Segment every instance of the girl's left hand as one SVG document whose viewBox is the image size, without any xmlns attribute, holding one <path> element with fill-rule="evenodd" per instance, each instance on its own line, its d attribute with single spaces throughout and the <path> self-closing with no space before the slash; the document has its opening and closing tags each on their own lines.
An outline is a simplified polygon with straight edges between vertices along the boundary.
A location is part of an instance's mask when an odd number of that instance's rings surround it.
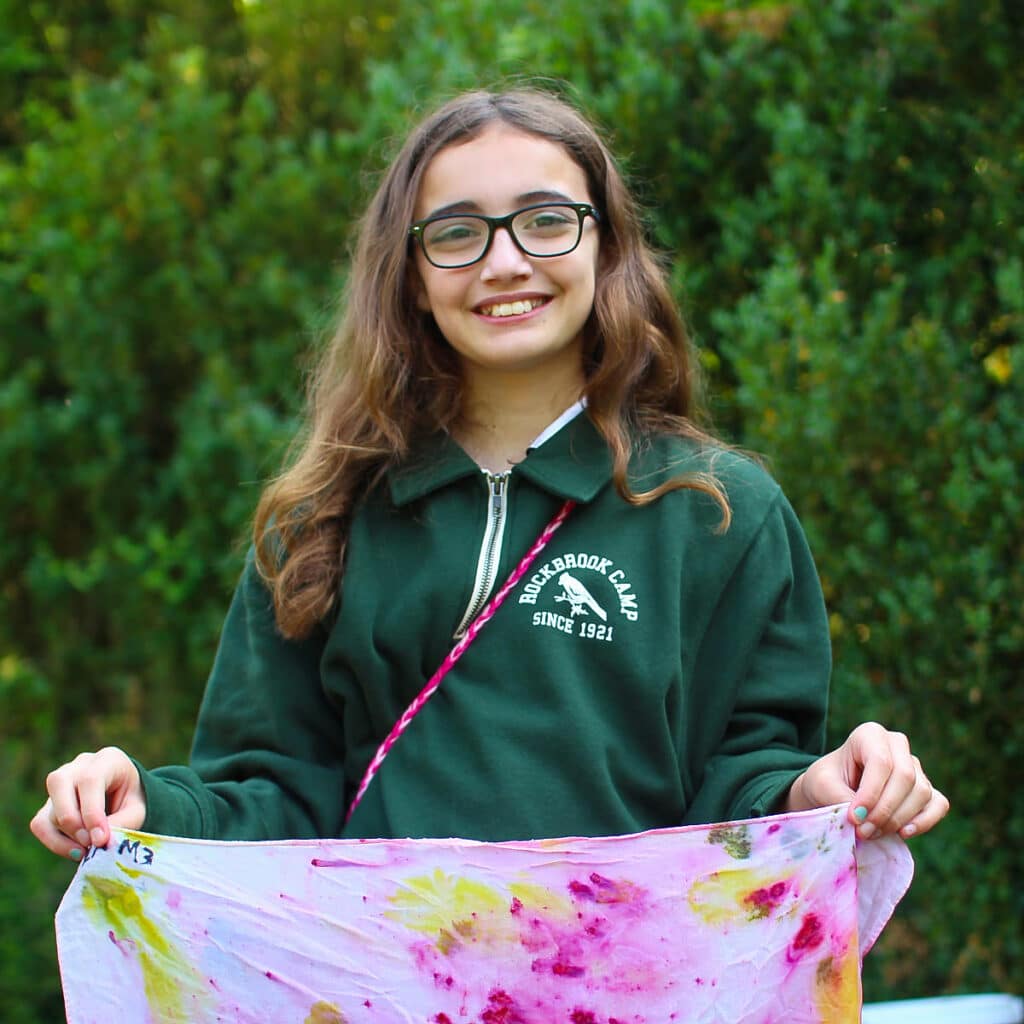
<svg viewBox="0 0 1024 1024">
<path fill-rule="evenodd" d="M 949 799 L 932 786 L 917 757 L 912 754 L 907 736 L 872 722 L 859 725 L 839 748 L 823 756 L 794 781 L 789 793 L 786 810 L 804 810 L 850 801 L 850 822 L 855 825 L 861 838 L 866 839 L 898 832 L 905 839 L 926 832 L 935 826 L 949 811 Z"/>
</svg>

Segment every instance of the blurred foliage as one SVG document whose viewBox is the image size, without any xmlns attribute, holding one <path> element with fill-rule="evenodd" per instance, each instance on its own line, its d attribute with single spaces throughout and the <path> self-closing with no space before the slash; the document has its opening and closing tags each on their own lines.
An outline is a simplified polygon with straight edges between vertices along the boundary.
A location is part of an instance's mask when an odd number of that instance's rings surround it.
<svg viewBox="0 0 1024 1024">
<path fill-rule="evenodd" d="M 329 320 L 344 272 L 347 237 L 374 178 L 417 111 L 465 86 L 550 77 L 603 123 L 640 192 L 711 372 L 718 423 L 731 438 L 766 454 L 806 524 L 825 584 L 836 650 L 832 740 L 871 716 L 905 729 L 955 810 L 937 834 L 916 844 L 918 881 L 865 967 L 868 999 L 986 990 L 1024 991 L 1024 825 L 1018 811 L 1016 769 L 1024 756 L 1024 499 L 1020 482 L 1024 463 L 1024 75 L 1024 11 L 1000 0 L 836 1 L 827 5 L 599 0 L 333 2 L 329 0 L 0 0 L 0 611 L 1 801 L 0 992 L 7 1022 L 60 1020 L 61 1005 L 49 922 L 70 868 L 37 848 L 26 831 L 46 770 L 79 750 L 120 741 L 148 763 L 182 759 L 261 480 L 274 470 L 294 426 L 310 342 Z"/>
</svg>

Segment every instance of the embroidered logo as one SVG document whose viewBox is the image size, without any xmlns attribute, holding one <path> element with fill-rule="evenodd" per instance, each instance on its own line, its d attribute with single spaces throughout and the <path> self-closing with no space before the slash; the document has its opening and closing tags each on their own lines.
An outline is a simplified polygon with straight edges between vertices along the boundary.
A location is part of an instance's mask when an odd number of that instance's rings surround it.
<svg viewBox="0 0 1024 1024">
<path fill-rule="evenodd" d="M 610 558 L 585 553 L 558 556 L 544 564 L 527 579 L 518 597 L 518 603 L 538 606 L 532 617 L 533 626 L 555 629 L 569 635 L 612 642 L 617 625 L 616 615 L 629 621 L 638 621 L 639 611 L 636 596 L 626 575 Z M 553 582 L 555 586 L 545 593 L 547 585 Z"/>
</svg>

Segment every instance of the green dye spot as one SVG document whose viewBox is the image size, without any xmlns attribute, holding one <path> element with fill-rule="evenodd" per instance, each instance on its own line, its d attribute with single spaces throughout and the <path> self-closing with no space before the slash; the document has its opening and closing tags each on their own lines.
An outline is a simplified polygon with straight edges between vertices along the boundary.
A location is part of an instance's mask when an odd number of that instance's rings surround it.
<svg viewBox="0 0 1024 1024">
<path fill-rule="evenodd" d="M 861 1006 L 860 961 L 855 944 L 850 944 L 839 960 L 830 955 L 818 963 L 816 970 L 816 1000 L 819 1017 L 821 1021 L 842 1021 L 859 1019 L 859 1011 Z"/>
<path fill-rule="evenodd" d="M 185 1007 L 196 1008 L 190 997 L 205 998 L 208 994 L 183 956 L 165 937 L 160 930 L 146 915 L 139 892 L 129 884 L 114 879 L 88 875 L 82 894 L 83 908 L 105 931 L 112 931 L 118 939 L 129 939 L 135 944 L 143 977 L 145 994 L 156 1024 L 168 1024 L 190 1018 Z"/>
<path fill-rule="evenodd" d="M 832 956 L 828 956 L 819 962 L 816 969 L 816 984 L 820 986 L 829 984 L 832 985 L 836 984 L 839 974 Z"/>
<path fill-rule="evenodd" d="M 304 1024 L 347 1024 L 346 1019 L 339 1009 L 335 1004 L 324 1001 L 319 1001 L 312 1006 L 309 1014 L 305 1019 Z"/>
<path fill-rule="evenodd" d="M 708 843 L 715 845 L 721 845 L 732 858 L 740 860 L 747 859 L 751 856 L 752 846 L 748 825 L 719 825 L 711 829 L 708 836 Z"/>
</svg>

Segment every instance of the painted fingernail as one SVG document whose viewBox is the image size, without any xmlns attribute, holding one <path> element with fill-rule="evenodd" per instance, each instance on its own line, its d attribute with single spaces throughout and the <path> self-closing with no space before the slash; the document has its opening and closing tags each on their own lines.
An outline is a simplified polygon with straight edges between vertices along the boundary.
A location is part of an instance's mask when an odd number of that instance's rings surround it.
<svg viewBox="0 0 1024 1024">
<path fill-rule="evenodd" d="M 84 829 L 79 829 L 75 835 L 75 839 L 83 846 L 90 846 L 90 836 L 88 831 Z"/>
<path fill-rule="evenodd" d="M 868 822 L 860 826 L 860 833 L 863 839 L 869 839 L 874 834 L 875 830 L 874 824 Z"/>
<path fill-rule="evenodd" d="M 104 839 L 103 831 L 99 828 L 94 828 L 91 833 L 91 841 L 94 846 L 99 846 L 103 845 Z"/>
<path fill-rule="evenodd" d="M 82 850 L 76 847 L 77 848 L 72 848 L 69 852 L 69 857 L 76 862 L 81 860 L 83 854 Z"/>
<path fill-rule="evenodd" d="M 868 809 L 863 806 L 857 806 L 854 811 L 854 816 L 859 822 L 863 822 L 868 817 Z"/>
</svg>

